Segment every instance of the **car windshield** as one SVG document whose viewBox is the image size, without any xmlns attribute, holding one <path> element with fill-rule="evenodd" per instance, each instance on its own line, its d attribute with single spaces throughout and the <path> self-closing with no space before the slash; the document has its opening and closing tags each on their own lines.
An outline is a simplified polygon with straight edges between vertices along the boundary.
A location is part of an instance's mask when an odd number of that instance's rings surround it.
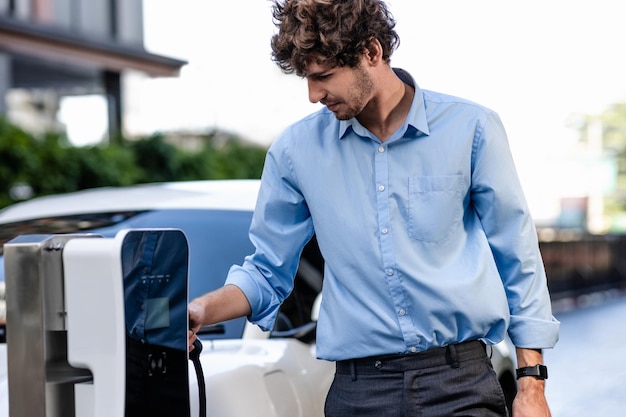
<svg viewBox="0 0 626 417">
<path fill-rule="evenodd" d="M 162 210 L 89 214 L 40 219 L 0 225 L 0 238 L 2 244 L 19 235 L 35 234 L 94 233 L 107 237 L 113 237 L 120 229 L 135 228 L 173 228 L 182 230 L 187 237 L 189 248 L 189 298 L 192 299 L 206 292 L 222 286 L 229 269 L 234 264 L 241 264 L 244 257 L 253 251 L 253 247 L 248 238 L 248 229 L 250 224 L 252 213 L 248 211 L 185 209 L 176 210 Z M 241 338 L 246 319 L 237 319 L 205 330 L 208 338 Z M 4 281 L 4 271 L 3 260 L 0 255 L 0 281 Z"/>
</svg>

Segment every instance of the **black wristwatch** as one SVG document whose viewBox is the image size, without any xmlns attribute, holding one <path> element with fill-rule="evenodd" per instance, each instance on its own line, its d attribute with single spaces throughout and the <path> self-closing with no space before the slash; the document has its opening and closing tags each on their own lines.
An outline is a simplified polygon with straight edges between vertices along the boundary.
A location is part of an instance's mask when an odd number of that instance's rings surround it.
<svg viewBox="0 0 626 417">
<path fill-rule="evenodd" d="M 520 368 L 516 369 L 517 379 L 528 376 L 533 376 L 543 380 L 548 379 L 548 374 L 547 367 L 543 365 L 539 364 L 538 365 L 525 367 Z"/>
</svg>

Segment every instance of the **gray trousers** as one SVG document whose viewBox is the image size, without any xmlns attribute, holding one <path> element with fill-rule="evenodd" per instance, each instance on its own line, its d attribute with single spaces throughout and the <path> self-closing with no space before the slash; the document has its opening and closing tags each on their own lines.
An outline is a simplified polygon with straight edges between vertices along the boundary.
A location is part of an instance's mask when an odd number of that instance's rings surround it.
<svg viewBox="0 0 626 417">
<path fill-rule="evenodd" d="M 337 362 L 336 374 L 326 400 L 325 417 L 435 417 L 472 416 L 488 417 L 493 416 L 503 417 L 508 415 L 504 396 L 483 343 L 474 341 L 407 355 L 394 355 L 357 359 Z"/>
</svg>

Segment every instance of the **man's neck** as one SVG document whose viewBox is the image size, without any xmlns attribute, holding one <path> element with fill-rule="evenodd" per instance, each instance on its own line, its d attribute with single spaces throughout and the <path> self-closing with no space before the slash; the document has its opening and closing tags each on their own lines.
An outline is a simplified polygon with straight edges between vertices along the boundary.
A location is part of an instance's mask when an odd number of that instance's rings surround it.
<svg viewBox="0 0 626 417">
<path fill-rule="evenodd" d="M 357 117 L 358 121 L 384 143 L 405 121 L 410 109 L 414 94 L 414 89 L 400 80 L 390 68 L 377 85 L 377 93 L 362 112 Z"/>
</svg>

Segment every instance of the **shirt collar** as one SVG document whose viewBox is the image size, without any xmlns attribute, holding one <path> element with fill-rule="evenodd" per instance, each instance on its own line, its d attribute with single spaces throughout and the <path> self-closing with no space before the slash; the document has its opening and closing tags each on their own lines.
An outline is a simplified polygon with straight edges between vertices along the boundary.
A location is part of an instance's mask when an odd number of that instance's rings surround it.
<svg viewBox="0 0 626 417">
<path fill-rule="evenodd" d="M 421 132 L 427 135 L 429 134 L 428 122 L 426 116 L 424 100 L 422 91 L 408 72 L 399 68 L 392 68 L 397 76 L 405 83 L 411 86 L 415 89 L 415 94 L 407 118 L 405 131 L 405 135 L 414 136 Z M 361 136 L 369 136 L 368 131 L 360 124 L 356 118 L 339 121 L 339 138 L 342 139 L 347 133 L 349 128 L 357 134 Z"/>
</svg>

